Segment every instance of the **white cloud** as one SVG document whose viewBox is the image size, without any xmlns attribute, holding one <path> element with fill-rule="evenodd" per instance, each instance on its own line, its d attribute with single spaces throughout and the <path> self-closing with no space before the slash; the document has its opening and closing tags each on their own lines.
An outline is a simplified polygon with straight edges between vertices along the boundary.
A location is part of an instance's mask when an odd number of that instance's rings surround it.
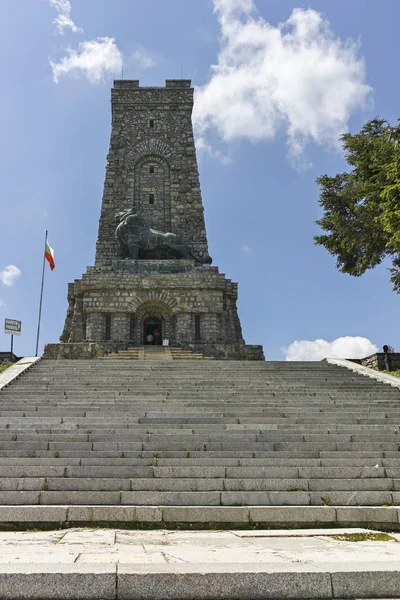
<svg viewBox="0 0 400 600">
<path fill-rule="evenodd" d="M 142 45 L 138 45 L 135 51 L 132 53 L 128 62 L 133 64 L 133 66 L 139 70 L 143 70 L 151 68 L 155 66 L 159 62 L 159 58 L 155 55 L 151 53 Z"/>
<path fill-rule="evenodd" d="M 246 244 L 245 243 L 242 247 L 242 251 L 245 253 L 250 253 L 252 252 L 252 248 L 250 247 Z"/>
<path fill-rule="evenodd" d="M 0 282 L 9 287 L 13 286 L 17 279 L 21 276 L 21 272 L 19 268 L 14 265 L 7 265 L 0 273 Z"/>
<path fill-rule="evenodd" d="M 282 348 L 282 351 L 285 355 L 287 361 L 318 361 L 324 358 L 363 358 L 378 351 L 378 347 L 365 337 L 355 336 L 344 336 L 329 342 L 323 339 L 295 341 L 286 348 Z"/>
<path fill-rule="evenodd" d="M 104 80 L 105 76 L 115 74 L 121 71 L 123 63 L 123 57 L 122 53 L 117 46 L 114 38 L 102 37 L 95 40 L 85 41 L 79 44 L 78 51 L 71 48 L 67 48 L 67 56 L 63 57 L 59 62 L 50 61 L 53 72 L 54 81 L 58 83 L 61 76 L 72 74 L 86 76 L 91 83 L 98 83 Z"/>
<path fill-rule="evenodd" d="M 70 17 L 71 9 L 71 5 L 69 0 L 49 0 L 49 5 L 57 10 L 57 15 L 53 22 L 56 26 L 59 34 L 64 35 L 64 28 L 70 28 L 73 33 L 77 33 L 82 32 L 82 29 L 78 27 Z"/>
<path fill-rule="evenodd" d="M 201 153 L 201 152 L 219 160 L 223 165 L 228 165 L 232 163 L 232 158 L 227 154 L 217 149 L 213 149 L 210 143 L 203 137 L 198 137 L 196 140 L 196 147 L 197 151 Z"/>
<path fill-rule="evenodd" d="M 197 88 L 194 110 L 194 123 L 198 138 L 203 138 L 214 131 L 224 143 L 245 139 L 253 141 L 272 140 L 282 129 L 286 134 L 290 157 L 297 163 L 303 163 L 302 152 L 309 142 L 330 146 L 338 146 L 338 138 L 347 128 L 348 119 L 354 111 L 365 106 L 371 89 L 365 82 L 365 67 L 363 58 L 358 55 L 358 43 L 350 40 L 343 41 L 331 32 L 329 22 L 313 9 L 294 9 L 288 20 L 275 26 L 262 19 L 252 17 L 255 7 L 252 0 L 214 0 L 214 10 L 217 14 L 221 29 L 221 46 L 216 65 L 212 66 L 211 77 L 205 85 Z"/>
</svg>

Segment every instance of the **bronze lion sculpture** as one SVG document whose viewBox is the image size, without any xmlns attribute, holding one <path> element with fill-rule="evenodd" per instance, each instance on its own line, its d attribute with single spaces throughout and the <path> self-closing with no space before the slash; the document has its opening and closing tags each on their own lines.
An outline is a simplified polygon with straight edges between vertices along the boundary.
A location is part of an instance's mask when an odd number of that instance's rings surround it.
<svg viewBox="0 0 400 600">
<path fill-rule="evenodd" d="M 136 259 L 182 259 L 193 260 L 201 264 L 210 264 L 212 258 L 208 257 L 204 260 L 194 255 L 194 254 L 177 234 L 169 232 L 164 232 L 151 228 L 143 216 L 131 209 L 118 213 L 115 218 L 118 224 L 116 228 L 115 235 L 120 244 L 121 252 L 123 258 Z"/>
</svg>

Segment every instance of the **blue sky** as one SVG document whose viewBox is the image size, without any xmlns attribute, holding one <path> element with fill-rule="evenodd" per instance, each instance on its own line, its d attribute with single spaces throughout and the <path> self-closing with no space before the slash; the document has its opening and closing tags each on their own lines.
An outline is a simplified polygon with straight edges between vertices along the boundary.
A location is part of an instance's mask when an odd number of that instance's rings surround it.
<svg viewBox="0 0 400 600">
<path fill-rule="evenodd" d="M 337 272 L 334 258 L 312 243 L 319 215 L 317 176 L 347 169 L 336 141 L 341 130 L 357 131 L 365 121 L 377 115 L 395 123 L 399 115 L 398 40 L 399 3 L 395 0 L 381 0 L 379 4 L 365 0 L 312 0 L 307 4 L 285 0 L 24 0 L 2 0 L 3 34 L 0 39 L 2 93 L 0 97 L 0 207 L 0 316 L 22 320 L 22 336 L 14 341 L 17 355 L 34 354 L 45 229 L 55 251 L 56 271 L 46 271 L 41 344 L 58 341 L 65 319 L 67 286 L 93 263 L 110 130 L 110 89 L 114 78 L 119 78 L 122 55 L 125 78 L 140 79 L 142 85 L 163 85 L 166 78 L 190 78 L 197 87 L 196 130 L 202 149 L 198 157 L 210 252 L 221 271 L 239 284 L 239 310 L 246 342 L 263 344 L 266 357 L 272 360 L 363 354 L 386 343 L 400 349 L 398 322 L 399 296 L 392 292 L 386 263 L 357 279 Z M 9 337 L 0 332 L 0 350 L 9 349 Z M 8 268 L 10 264 L 20 270 L 20 276 Z"/>
</svg>

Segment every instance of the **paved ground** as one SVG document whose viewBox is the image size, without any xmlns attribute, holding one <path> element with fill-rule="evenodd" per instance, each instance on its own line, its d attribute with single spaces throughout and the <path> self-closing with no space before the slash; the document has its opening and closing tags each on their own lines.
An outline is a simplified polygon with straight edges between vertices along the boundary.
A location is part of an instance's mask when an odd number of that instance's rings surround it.
<svg viewBox="0 0 400 600">
<path fill-rule="evenodd" d="M 233 531 L 141 531 L 75 528 L 55 531 L 0 532 L 0 599 L 5 600 L 143 600 L 246 600 L 353 599 L 400 598 L 400 533 L 393 534 L 393 539 L 382 541 L 346 541 L 332 537 L 366 530 Z"/>
<path fill-rule="evenodd" d="M 146 531 L 134 531 L 114 529 L 87 529 L 76 528 L 54 531 L 0 532 L 0 564 L 79 563 L 124 564 L 183 564 L 194 565 L 200 563 L 224 564 L 259 563 L 285 566 L 293 563 L 319 567 L 333 563 L 398 562 L 400 567 L 400 533 L 390 534 L 394 541 L 369 541 L 355 542 L 338 540 L 333 537 L 343 534 L 369 531 L 361 529 L 308 530 L 288 531 L 172 531 L 168 530 Z"/>
</svg>

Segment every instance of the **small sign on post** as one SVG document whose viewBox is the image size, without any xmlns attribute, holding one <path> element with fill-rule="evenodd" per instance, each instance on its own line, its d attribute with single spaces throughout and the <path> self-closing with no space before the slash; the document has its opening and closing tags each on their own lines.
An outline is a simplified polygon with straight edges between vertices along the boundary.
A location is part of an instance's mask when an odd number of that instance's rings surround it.
<svg viewBox="0 0 400 600">
<path fill-rule="evenodd" d="M 20 336 L 21 334 L 21 321 L 6 318 L 5 320 L 4 329 L 4 333 L 13 335 L 17 335 Z"/>
<path fill-rule="evenodd" d="M 16 335 L 20 336 L 21 334 L 21 321 L 12 319 L 9 319 L 5 318 L 4 331 L 4 333 L 12 335 L 11 336 L 11 354 L 13 354 L 13 339 L 14 335 Z"/>
</svg>

